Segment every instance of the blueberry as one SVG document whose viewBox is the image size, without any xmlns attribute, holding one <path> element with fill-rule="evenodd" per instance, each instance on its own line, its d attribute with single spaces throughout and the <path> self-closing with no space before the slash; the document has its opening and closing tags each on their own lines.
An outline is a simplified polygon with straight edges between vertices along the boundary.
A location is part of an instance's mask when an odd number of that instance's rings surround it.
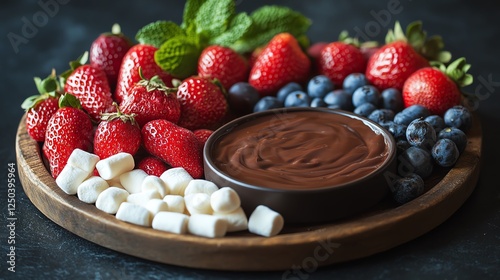
<svg viewBox="0 0 500 280">
<path fill-rule="evenodd" d="M 367 117 L 375 110 L 377 109 L 375 105 L 371 103 L 364 103 L 354 109 L 354 113 L 362 116 Z"/>
<path fill-rule="evenodd" d="M 472 117 L 469 111 L 466 107 L 462 106 L 458 105 L 460 106 L 455 106 L 447 110 L 444 115 L 444 121 L 446 125 L 446 126 L 455 127 L 465 132 L 471 127 L 472 123 Z"/>
<path fill-rule="evenodd" d="M 343 82 L 343 88 L 348 94 L 352 95 L 354 91 L 358 88 L 369 84 L 369 83 L 365 75 L 361 73 L 354 73 L 347 75 Z"/>
<path fill-rule="evenodd" d="M 439 165 L 443 167 L 451 167 L 455 164 L 459 157 L 459 151 L 456 145 L 452 140 L 448 139 L 440 139 L 435 144 L 432 149 L 432 156 L 435 161 Z"/>
<path fill-rule="evenodd" d="M 394 118 L 394 122 L 401 124 L 409 125 L 410 122 L 418 118 L 425 118 L 430 115 L 430 114 L 429 110 L 425 107 L 421 105 L 413 105 L 404 109 L 400 112 L 396 114 Z"/>
<path fill-rule="evenodd" d="M 352 110 L 353 106 L 352 105 L 352 97 L 345 91 L 341 89 L 338 89 L 327 93 L 323 100 L 330 106 L 335 105 L 337 105 L 339 109 L 348 110 Z"/>
<path fill-rule="evenodd" d="M 457 128 L 453 127 L 447 127 L 440 131 L 438 135 L 438 139 L 449 139 L 453 141 L 456 145 L 458 149 L 460 154 L 462 154 L 465 149 L 467 145 L 467 137 L 465 133 L 461 130 Z"/>
<path fill-rule="evenodd" d="M 412 146 L 406 141 L 407 140 L 401 139 L 396 142 L 397 152 L 398 155 L 405 151 L 406 150 Z"/>
<path fill-rule="evenodd" d="M 228 94 L 228 102 L 231 109 L 235 114 L 242 115 L 251 113 L 255 105 L 259 100 L 260 97 L 258 91 L 247 82 L 239 82 L 230 87 Z"/>
<path fill-rule="evenodd" d="M 423 179 L 419 176 L 415 174 L 409 174 L 408 176 L 395 180 L 393 184 L 394 189 L 393 193 L 393 197 L 396 202 L 400 204 L 406 203 L 420 196 L 424 191 L 424 183 Z"/>
<path fill-rule="evenodd" d="M 403 103 L 402 94 L 400 90 L 393 88 L 390 88 L 383 90 L 381 94 L 382 102 L 382 108 L 389 109 L 395 112 L 399 112 L 404 109 L 402 108 L 404 107 Z"/>
<path fill-rule="evenodd" d="M 284 102 L 284 106 L 287 107 L 308 107 L 310 103 L 310 98 L 305 92 L 301 91 L 295 91 L 293 92 L 289 93 Z"/>
<path fill-rule="evenodd" d="M 278 91 L 276 95 L 277 99 L 283 102 L 288 94 L 295 91 L 303 90 L 301 85 L 295 82 L 291 82 L 287 84 L 280 89 Z"/>
<path fill-rule="evenodd" d="M 318 97 L 311 99 L 310 107 L 327 107 L 328 105 L 329 104 L 325 103 L 323 99 Z"/>
<path fill-rule="evenodd" d="M 379 124 L 382 123 L 390 121 L 392 121 L 394 117 L 394 113 L 392 110 L 386 109 L 376 109 L 368 115 L 368 118 Z"/>
<path fill-rule="evenodd" d="M 401 153 L 401 154 L 398 158 L 399 162 L 398 167 L 398 171 L 399 175 L 404 176 L 414 173 L 418 175 L 424 179 L 428 177 L 432 174 L 433 168 L 433 163 L 431 154 L 427 150 L 413 146 L 412 146 L 407 149 Z"/>
<path fill-rule="evenodd" d="M 416 119 L 409 124 L 406 131 L 406 136 L 407 140 L 411 145 L 429 150 L 433 147 L 435 143 L 437 138 L 436 133 L 434 129 L 431 124 L 427 122 L 422 119 Z"/>
<path fill-rule="evenodd" d="M 258 112 L 276 108 L 280 108 L 283 107 L 283 102 L 277 99 L 276 97 L 272 96 L 266 96 L 262 98 L 255 104 L 253 111 Z"/>
<path fill-rule="evenodd" d="M 352 96 L 352 102 L 354 106 L 354 107 L 358 107 L 360 105 L 364 103 L 370 103 L 376 106 L 379 104 L 380 96 L 380 94 L 378 90 L 373 86 L 369 85 L 365 85 L 355 90 Z"/>
<path fill-rule="evenodd" d="M 386 129 L 393 135 L 394 139 L 399 140 L 403 140 L 409 144 L 406 139 L 406 134 L 407 126 L 405 125 L 395 123 L 392 121 L 387 121 L 380 124 Z"/>
<path fill-rule="evenodd" d="M 441 116 L 437 115 L 433 115 L 426 117 L 424 120 L 431 124 L 434 128 L 437 135 L 443 128 L 444 130 L 445 126 L 444 120 Z"/>
<path fill-rule="evenodd" d="M 329 92 L 330 92 L 335 89 L 334 88 L 334 84 L 333 83 L 327 76 L 323 75 L 320 75 L 313 77 L 309 82 L 307 86 L 307 92 L 311 98 L 319 97 L 322 98 Z"/>
</svg>

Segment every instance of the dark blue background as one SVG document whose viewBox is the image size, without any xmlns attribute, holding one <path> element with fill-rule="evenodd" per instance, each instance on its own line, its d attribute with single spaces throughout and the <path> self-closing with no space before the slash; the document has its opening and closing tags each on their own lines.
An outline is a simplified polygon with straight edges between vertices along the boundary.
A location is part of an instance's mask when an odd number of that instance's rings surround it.
<svg viewBox="0 0 500 280">
<path fill-rule="evenodd" d="M 321 268 L 309 275 L 309 279 L 363 279 L 433 278 L 440 279 L 494 278 L 500 271 L 500 187 L 498 181 L 499 158 L 500 90 L 499 52 L 500 37 L 499 6 L 497 1 L 414 1 L 409 0 L 391 1 L 261 1 L 237 0 L 237 10 L 250 11 L 264 4 L 275 4 L 291 6 L 313 20 L 309 33 L 311 41 L 334 41 L 341 30 L 348 29 L 353 35 L 360 29 L 374 40 L 382 40 L 386 30 L 397 19 L 404 25 L 420 18 L 430 35 L 441 34 L 455 58 L 465 56 L 472 65 L 470 72 L 475 77 L 475 83 L 466 89 L 470 92 L 478 92 L 481 97 L 477 110 L 482 122 L 484 134 L 483 165 L 477 188 L 465 204 L 448 220 L 424 236 L 389 251 L 362 260 Z M 190 269 L 155 263 L 111 251 L 82 239 L 51 222 L 33 206 L 24 194 L 21 185 L 17 184 L 17 210 L 18 221 L 16 231 L 17 262 L 15 274 L 7 272 L 7 231 L 3 223 L 6 219 L 7 179 L 7 164 L 15 162 L 15 133 L 23 111 L 19 106 L 25 98 L 36 93 L 32 76 L 47 76 L 53 67 L 60 73 L 67 68 L 67 62 L 83 53 L 100 33 L 106 31 L 116 22 L 120 23 L 124 32 L 132 37 L 140 27 L 152 21 L 166 19 L 180 23 L 184 1 L 118 1 L 114 2 L 65 0 L 66 4 L 58 4 L 58 11 L 46 17 L 38 1 L 19 1 L 1 1 L 0 6 L 0 97 L 1 130 L 0 171 L 0 198 L 2 220 L 0 243 L 0 278 L 14 278 L 135 279 L 211 278 L 216 279 L 281 279 L 283 272 L 261 273 L 238 273 Z M 27 41 L 19 45 L 17 52 L 7 37 L 10 32 L 25 37 Z M 40 25 L 35 32 L 22 34 L 25 21 L 35 21 Z M 398 10 L 388 13 L 388 3 L 399 3 Z M 42 0 L 43 3 L 58 3 L 53 0 Z"/>
</svg>

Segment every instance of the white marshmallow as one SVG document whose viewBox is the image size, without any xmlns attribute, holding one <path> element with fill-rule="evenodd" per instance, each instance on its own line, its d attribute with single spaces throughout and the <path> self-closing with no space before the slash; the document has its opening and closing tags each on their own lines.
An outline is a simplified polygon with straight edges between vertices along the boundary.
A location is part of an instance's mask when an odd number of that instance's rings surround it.
<svg viewBox="0 0 500 280">
<path fill-rule="evenodd" d="M 127 202 L 143 206 L 145 206 L 149 200 L 154 199 L 161 199 L 161 197 L 159 194 L 156 190 L 150 190 L 142 192 L 130 194 L 127 198 Z"/>
<path fill-rule="evenodd" d="M 278 213 L 264 205 L 258 205 L 250 216 L 248 223 L 248 230 L 252 233 L 259 235 L 268 237 L 276 235 L 281 231 L 284 225 L 284 220 L 282 216 Z"/>
<path fill-rule="evenodd" d="M 109 187 L 99 194 L 95 204 L 96 208 L 107 213 L 111 214 L 115 214 L 119 208 L 120 204 L 126 201 L 129 194 L 126 190 L 115 187 Z"/>
<path fill-rule="evenodd" d="M 102 159 L 97 162 L 96 167 L 101 177 L 106 180 L 109 180 L 118 176 L 128 171 L 131 171 L 134 167 L 134 159 L 132 155 L 128 153 L 121 152 L 104 159 Z"/>
<path fill-rule="evenodd" d="M 187 233 L 188 222 L 189 220 L 189 216 L 181 213 L 169 212 L 158 212 L 154 217 L 152 223 L 152 228 L 158 230 L 179 234 L 183 234 Z"/>
<path fill-rule="evenodd" d="M 184 197 L 183 197 L 179 195 L 167 195 L 162 199 L 167 203 L 168 207 L 168 211 L 171 212 L 184 213 L 185 209 L 185 204 Z"/>
<path fill-rule="evenodd" d="M 150 212 L 145 208 L 139 205 L 127 202 L 122 202 L 116 214 L 116 218 L 119 220 L 130 223 L 146 227 L 151 227 L 152 216 Z"/>
<path fill-rule="evenodd" d="M 150 199 L 150 200 L 146 202 L 145 207 L 153 216 L 160 212 L 164 211 L 168 211 L 169 209 L 167 202 L 161 199 Z"/>
<path fill-rule="evenodd" d="M 91 204 L 95 203 L 100 193 L 109 187 L 109 184 L 105 180 L 98 176 L 92 176 L 80 184 L 77 189 L 77 193 L 78 197 L 81 201 L 86 203 Z"/>
<path fill-rule="evenodd" d="M 185 189 L 189 182 L 193 179 L 189 173 L 185 169 L 181 167 L 177 167 L 175 168 L 171 168 L 165 171 L 160 177 L 167 185 L 169 190 L 169 193 L 175 195 L 184 195 Z"/>
<path fill-rule="evenodd" d="M 123 187 L 131 194 L 138 193 L 142 191 L 141 187 L 144 179 L 149 175 L 144 171 L 140 169 L 135 169 L 121 174 L 119 177 L 120 182 Z"/>
<path fill-rule="evenodd" d="M 90 173 L 78 167 L 68 164 L 61 170 L 61 171 L 55 181 L 58 186 L 67 194 L 71 195 L 75 195 L 77 193 L 77 189 L 80 184 L 90 176 Z"/>
<path fill-rule="evenodd" d="M 209 195 L 210 195 L 219 189 L 216 184 L 213 183 L 213 182 L 201 179 L 194 179 L 190 181 L 186 187 L 184 192 L 184 196 L 186 196 L 190 194 L 199 193 L 205 193 Z"/>
<path fill-rule="evenodd" d="M 108 180 L 106 181 L 110 187 L 112 186 L 120 188 L 125 190 L 125 189 L 120 182 L 119 177 L 115 178 L 112 178 L 114 179 Z"/>
<path fill-rule="evenodd" d="M 236 191 L 229 187 L 224 187 L 212 193 L 210 202 L 212 208 L 215 212 L 228 213 L 232 212 L 239 208 L 241 204 L 240 198 Z"/>
<path fill-rule="evenodd" d="M 225 236 L 227 229 L 227 221 L 219 217 L 210 215 L 202 214 L 194 214 L 189 218 L 188 227 L 188 231 L 192 234 L 205 237 L 212 238 L 216 238 Z"/>
<path fill-rule="evenodd" d="M 213 215 L 222 218 L 226 220 L 227 224 L 227 231 L 230 232 L 240 231 L 248 229 L 248 219 L 245 213 L 241 207 L 240 207 L 233 211 L 234 212 L 226 213 L 214 212 Z"/>
<path fill-rule="evenodd" d="M 69 164 L 84 170 L 90 173 L 94 173 L 93 172 L 97 163 L 100 159 L 97 155 L 93 154 L 78 148 L 75 148 L 68 159 L 67 164 Z"/>
<path fill-rule="evenodd" d="M 191 215 L 196 214 L 210 214 L 214 213 L 210 205 L 210 197 L 208 194 L 202 193 L 193 193 L 195 194 L 190 194 L 184 197 L 186 207 L 188 211 Z"/>
<path fill-rule="evenodd" d="M 153 175 L 148 175 L 150 176 L 146 176 L 142 182 L 141 186 L 141 190 L 144 191 L 151 190 L 155 190 L 160 194 L 161 198 L 168 194 L 168 189 L 167 185 L 163 180 L 158 177 Z"/>
</svg>

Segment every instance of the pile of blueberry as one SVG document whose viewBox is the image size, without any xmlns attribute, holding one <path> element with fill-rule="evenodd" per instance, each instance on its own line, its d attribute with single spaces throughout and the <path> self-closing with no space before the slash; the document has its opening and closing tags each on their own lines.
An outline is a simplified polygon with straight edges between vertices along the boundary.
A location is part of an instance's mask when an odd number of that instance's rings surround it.
<svg viewBox="0 0 500 280">
<path fill-rule="evenodd" d="M 247 83 L 238 83 L 229 89 L 228 94 L 230 106 L 241 114 L 263 111 L 276 108 L 289 107 L 323 107 L 350 111 L 367 118 L 379 124 L 392 134 L 397 144 L 398 162 L 398 176 L 393 176 L 391 187 L 394 199 L 398 204 L 403 204 L 421 195 L 424 191 L 424 180 L 432 174 L 435 165 L 448 168 L 453 166 L 467 145 L 466 131 L 471 127 L 471 115 L 467 108 L 460 106 L 449 108 L 443 116 L 433 115 L 423 106 L 415 105 L 404 108 L 402 95 L 399 90 L 392 88 L 386 89 L 381 92 L 375 87 L 370 84 L 363 73 L 355 73 L 346 77 L 341 89 L 335 89 L 334 84 L 326 76 L 320 75 L 313 77 L 304 89 L 300 84 L 292 82 L 282 87 L 275 96 L 267 96 L 260 99 L 257 92 Z"/>
</svg>

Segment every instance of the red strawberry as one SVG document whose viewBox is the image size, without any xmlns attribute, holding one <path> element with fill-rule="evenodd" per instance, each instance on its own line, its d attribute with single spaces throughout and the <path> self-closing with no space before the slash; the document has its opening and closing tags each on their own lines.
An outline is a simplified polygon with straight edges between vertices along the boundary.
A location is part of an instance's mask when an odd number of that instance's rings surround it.
<svg viewBox="0 0 500 280">
<path fill-rule="evenodd" d="M 366 62 L 364 57 L 359 48 L 353 45 L 339 41 L 330 43 L 322 49 L 318 61 L 319 73 L 326 76 L 337 86 L 342 86 L 343 81 L 348 74 L 362 72 L 365 70 Z"/>
<path fill-rule="evenodd" d="M 303 83 L 309 78 L 311 62 L 307 55 L 302 50 L 296 38 L 292 35 L 288 33 L 280 33 L 271 39 L 271 40 L 261 53 L 255 62 L 250 72 L 249 83 L 263 96 L 276 94 L 279 89 L 289 82 L 294 82 Z"/>
<path fill-rule="evenodd" d="M 49 121 L 47 126 L 46 135 L 42 150 L 44 155 L 48 160 L 51 173 L 54 178 L 58 176 L 66 164 L 69 157 L 74 149 L 78 148 L 87 151 L 92 151 L 93 127 L 91 119 L 85 112 L 80 109 L 78 99 L 69 94 L 64 94 L 60 103 L 62 107 L 56 111 Z M 79 108 L 65 107 L 72 103 Z"/>
<path fill-rule="evenodd" d="M 139 125 L 141 127 L 149 121 L 157 119 L 165 119 L 175 123 L 177 123 L 181 115 L 181 109 L 179 101 L 175 93 L 176 89 L 166 87 L 162 80 L 157 75 L 148 80 L 143 78 L 131 88 L 129 95 L 120 105 L 119 110 L 126 114 L 135 114 L 135 119 Z M 142 73 L 138 75 L 142 76 Z"/>
<path fill-rule="evenodd" d="M 102 159 L 103 159 L 121 152 L 125 152 L 135 156 L 141 145 L 141 131 L 135 120 L 133 115 L 123 114 L 119 109 L 117 112 L 113 113 L 103 114 L 102 120 L 98 125 L 94 137 L 94 153 Z"/>
<path fill-rule="evenodd" d="M 206 129 L 196 129 L 198 130 L 194 130 L 193 132 L 197 138 L 200 142 L 200 143 L 204 145 L 205 144 L 207 140 L 213 132 L 212 130 Z"/>
<path fill-rule="evenodd" d="M 129 50 L 123 58 L 114 95 L 114 99 L 119 103 L 123 102 L 124 97 L 128 95 L 131 88 L 142 79 L 139 74 L 139 68 L 141 68 L 144 77 L 148 79 L 152 78 L 154 76 L 158 75 L 168 87 L 172 87 L 172 76 L 161 69 L 155 62 L 154 55 L 157 49 L 154 46 L 142 44 L 138 44 L 129 49 Z"/>
<path fill-rule="evenodd" d="M 219 80 L 223 87 L 227 90 L 234 84 L 238 82 L 247 81 L 249 69 L 247 61 L 243 57 L 233 50 L 229 48 L 216 45 L 212 45 L 204 49 L 201 54 L 198 61 L 198 75 L 202 77 L 214 78 Z"/>
<path fill-rule="evenodd" d="M 148 175 L 161 176 L 169 167 L 164 161 L 156 157 L 152 156 L 148 156 L 144 158 L 138 163 L 138 169 L 145 171 Z"/>
<path fill-rule="evenodd" d="M 181 116 L 178 124 L 183 127 L 192 130 L 203 128 L 209 128 L 216 124 L 224 118 L 228 109 L 228 104 L 224 95 L 220 87 L 214 83 L 211 79 L 193 76 L 184 80 L 178 88 L 177 95 L 181 105 Z"/>
<path fill-rule="evenodd" d="M 142 136 L 145 149 L 151 154 L 163 160 L 172 167 L 182 167 L 194 178 L 202 178 L 204 174 L 203 171 L 202 146 L 192 131 L 182 127 L 163 119 L 159 119 L 148 122 L 142 127 Z"/>
<path fill-rule="evenodd" d="M 454 106 L 460 104 L 461 98 L 461 92 L 458 86 L 465 86 L 471 84 L 473 79 L 471 75 L 466 73 L 470 66 L 466 63 L 463 57 L 450 64 L 447 68 L 441 65 L 441 69 L 430 67 L 423 68 L 413 73 L 406 81 L 403 88 L 403 99 L 405 107 L 417 104 L 422 105 L 428 109 L 432 114 L 443 115 L 445 111 Z"/>
<path fill-rule="evenodd" d="M 121 31 L 119 25 L 115 24 L 112 28 L 112 32 L 104 33 L 99 36 L 93 42 L 90 49 L 90 64 L 95 67 L 99 68 L 106 73 L 110 87 L 114 89 L 117 81 L 118 75 L 123 58 L 133 44 Z"/>
</svg>

